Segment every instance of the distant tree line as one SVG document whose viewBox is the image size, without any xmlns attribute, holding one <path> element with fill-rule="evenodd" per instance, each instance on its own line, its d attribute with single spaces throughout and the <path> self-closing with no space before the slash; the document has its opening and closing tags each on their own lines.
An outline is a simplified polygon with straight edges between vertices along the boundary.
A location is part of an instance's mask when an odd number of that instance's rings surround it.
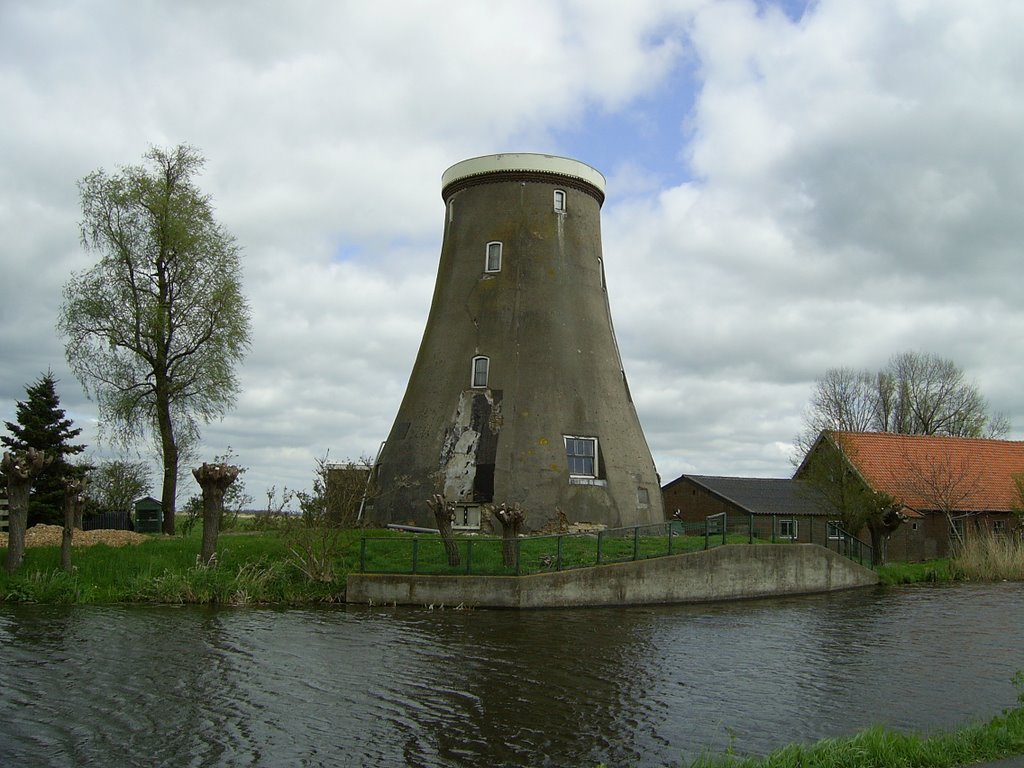
<svg viewBox="0 0 1024 768">
<path fill-rule="evenodd" d="M 885 432 L 903 434 L 966 437 L 1001 437 L 1008 433 L 1010 425 L 1005 415 L 990 412 L 988 402 L 955 362 L 930 353 L 905 352 L 892 357 L 886 367 L 878 371 L 845 367 L 830 368 L 815 382 L 805 419 L 805 428 L 795 440 L 800 457 L 807 452 L 822 430 L 854 432 Z"/>
</svg>

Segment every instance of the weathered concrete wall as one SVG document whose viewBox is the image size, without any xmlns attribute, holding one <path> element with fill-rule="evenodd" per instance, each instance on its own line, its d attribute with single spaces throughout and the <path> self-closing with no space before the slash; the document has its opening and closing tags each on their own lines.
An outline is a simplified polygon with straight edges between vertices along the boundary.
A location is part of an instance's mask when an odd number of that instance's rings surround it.
<svg viewBox="0 0 1024 768">
<path fill-rule="evenodd" d="M 449 168 L 442 192 L 445 208 L 443 240 L 431 309 L 403 401 L 379 459 L 376 496 L 364 513 L 371 522 L 435 525 L 424 502 L 436 492 L 461 505 L 519 503 L 528 513 L 525 530 L 536 530 L 560 518 L 619 527 L 664 521 L 659 478 L 630 395 L 615 338 L 604 274 L 599 210 L 604 198 L 600 174 L 577 161 L 535 155 L 503 155 Z M 596 439 L 596 477 L 579 478 L 571 476 L 565 437 Z M 489 244 L 502 244 L 500 269 L 492 269 L 485 258 Z M 490 359 L 485 385 L 473 377 L 474 359 Z M 565 210 L 554 209 L 554 191 L 564 193 Z"/>
<path fill-rule="evenodd" d="M 701 552 L 598 567 L 517 577 L 459 576 L 422 576 L 367 574 L 353 574 L 348 577 L 346 598 L 349 603 L 440 605 L 473 607 L 542 608 L 701 602 L 835 591 L 878 584 L 876 573 L 818 545 L 794 544 L 790 545 L 728 545 Z"/>
</svg>

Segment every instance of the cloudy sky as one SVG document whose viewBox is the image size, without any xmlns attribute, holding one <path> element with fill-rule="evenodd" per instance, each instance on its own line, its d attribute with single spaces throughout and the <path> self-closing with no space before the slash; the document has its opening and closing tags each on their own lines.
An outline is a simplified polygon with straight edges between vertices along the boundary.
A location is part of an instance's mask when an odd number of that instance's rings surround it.
<svg viewBox="0 0 1024 768">
<path fill-rule="evenodd" d="M 235 411 L 204 431 L 203 460 L 233 448 L 258 502 L 268 487 L 308 488 L 316 456 L 338 461 L 376 452 L 397 411 L 426 320 L 442 237 L 441 173 L 461 159 L 500 152 L 538 152 L 572 157 L 596 167 L 609 179 L 603 217 L 604 256 L 616 329 L 638 412 L 664 482 L 684 472 L 784 477 L 792 473 L 791 450 L 815 378 L 833 366 L 881 368 L 895 352 L 924 351 L 952 358 L 1012 422 L 1011 438 L 1024 437 L 1024 313 L 1021 284 L 1024 232 L 1024 5 L 1016 0 L 634 0 L 519 0 L 223 2 L 0 0 L 0 420 L 10 421 L 27 384 L 53 369 L 62 403 L 97 457 L 112 455 L 97 439 L 96 411 L 69 370 L 54 330 L 64 282 L 94 260 L 79 247 L 77 180 L 92 171 L 137 163 L 150 145 L 194 144 L 208 159 L 198 184 L 213 197 L 218 217 L 244 248 L 245 287 L 254 317 L 253 349 L 239 372 L 243 389 Z"/>
</svg>

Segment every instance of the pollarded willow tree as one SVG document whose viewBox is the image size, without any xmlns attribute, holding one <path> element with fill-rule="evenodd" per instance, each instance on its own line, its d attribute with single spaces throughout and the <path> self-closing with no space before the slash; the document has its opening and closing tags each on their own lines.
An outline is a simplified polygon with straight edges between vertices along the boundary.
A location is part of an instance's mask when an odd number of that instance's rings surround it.
<svg viewBox="0 0 1024 768">
<path fill-rule="evenodd" d="M 100 169 L 79 181 L 82 209 L 81 240 L 86 250 L 98 254 L 99 260 L 90 270 L 73 275 L 66 287 L 57 330 L 65 337 L 68 363 L 88 393 L 98 402 L 102 428 L 117 444 L 128 445 L 149 433 L 159 441 L 163 472 L 162 497 L 164 533 L 174 533 L 174 516 L 181 445 L 195 442 L 201 424 L 223 416 L 233 405 L 239 388 L 234 369 L 247 352 L 250 341 L 250 311 L 241 289 L 239 249 L 233 237 L 215 220 L 210 199 L 193 182 L 205 159 L 192 147 L 182 145 L 170 150 L 152 148 L 144 157 L 146 165 L 125 167 L 112 176 Z"/>
</svg>

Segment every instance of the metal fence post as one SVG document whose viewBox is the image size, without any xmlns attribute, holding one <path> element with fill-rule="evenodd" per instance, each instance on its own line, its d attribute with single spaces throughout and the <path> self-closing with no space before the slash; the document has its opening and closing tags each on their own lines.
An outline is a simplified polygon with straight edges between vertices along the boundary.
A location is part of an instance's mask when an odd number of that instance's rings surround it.
<svg viewBox="0 0 1024 768">
<path fill-rule="evenodd" d="M 633 557 L 634 562 L 639 559 L 639 525 L 634 528 Z"/>
<path fill-rule="evenodd" d="M 754 516 L 752 512 L 749 517 L 748 534 L 749 532 L 749 543 L 753 545 L 754 537 Z"/>
<path fill-rule="evenodd" d="M 360 572 L 365 572 L 365 565 L 366 543 L 366 538 L 361 536 L 360 543 Z"/>
<path fill-rule="evenodd" d="M 515 556 L 515 573 L 517 576 L 521 575 L 521 538 L 516 537 Z"/>
<path fill-rule="evenodd" d="M 562 568 L 563 540 L 564 536 L 560 535 L 557 538 L 556 568 L 556 571 L 560 571 Z"/>
<path fill-rule="evenodd" d="M 412 544 L 412 573 L 416 574 L 417 570 L 418 552 L 418 545 L 419 541 L 417 537 L 413 537 Z"/>
<path fill-rule="evenodd" d="M 473 539 L 467 539 L 466 544 L 467 547 L 466 552 L 466 571 L 467 575 L 471 573 L 472 547 L 473 543 Z"/>
<path fill-rule="evenodd" d="M 670 520 L 667 524 L 668 538 L 668 555 L 672 556 L 673 550 L 673 524 Z"/>
<path fill-rule="evenodd" d="M 603 530 L 598 530 L 597 547 L 597 556 L 596 565 L 601 565 L 602 552 Z"/>
</svg>

